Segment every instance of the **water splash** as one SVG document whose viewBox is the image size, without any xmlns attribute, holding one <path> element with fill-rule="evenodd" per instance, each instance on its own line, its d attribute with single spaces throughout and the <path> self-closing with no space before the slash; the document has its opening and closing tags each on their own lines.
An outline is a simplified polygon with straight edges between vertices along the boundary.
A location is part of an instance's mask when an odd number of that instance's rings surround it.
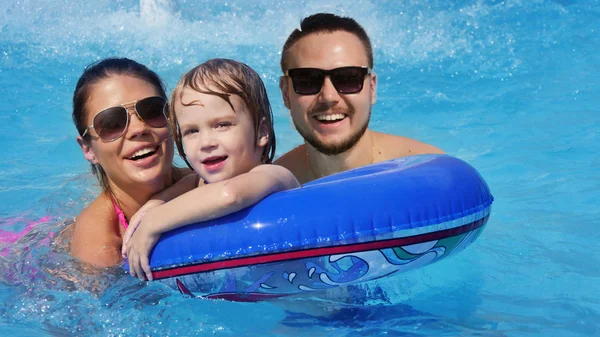
<svg viewBox="0 0 600 337">
<path fill-rule="evenodd" d="M 152 25 L 159 26 L 165 26 L 172 20 L 176 20 L 178 16 L 176 5 L 172 0 L 140 0 L 140 15 L 141 19 L 147 22 Z"/>
<path fill-rule="evenodd" d="M 3 50 L 6 62 L 24 52 L 25 62 L 40 62 L 46 59 L 60 60 L 66 57 L 88 61 L 111 55 L 123 55 L 140 60 L 159 70 L 182 66 L 188 68 L 207 58 L 216 57 L 232 57 L 266 69 L 267 76 L 276 75 L 281 46 L 291 31 L 299 26 L 300 19 L 315 12 L 330 12 L 354 17 L 363 25 L 372 38 L 376 55 L 376 67 L 379 60 L 386 60 L 386 66 L 448 66 L 443 63 L 470 62 L 479 73 L 503 71 L 507 72 L 510 67 L 519 64 L 512 47 L 518 42 L 519 31 L 500 22 L 533 5 L 526 3 L 513 2 L 510 6 L 485 2 L 469 3 L 437 3 L 425 6 L 419 1 L 392 2 L 382 6 L 375 0 L 357 2 L 308 0 L 301 2 L 286 0 L 279 1 L 229 2 L 220 4 L 204 1 L 141 0 L 137 3 L 114 3 L 103 1 L 83 5 L 73 0 L 63 0 L 61 5 L 51 6 L 41 0 L 33 0 L 22 6 L 4 4 L 0 14 L 0 22 L 4 22 L 0 46 L 7 42 L 13 47 Z M 14 66 L 22 66 L 23 62 L 10 62 Z M 64 13 L 54 8 L 68 8 Z"/>
</svg>

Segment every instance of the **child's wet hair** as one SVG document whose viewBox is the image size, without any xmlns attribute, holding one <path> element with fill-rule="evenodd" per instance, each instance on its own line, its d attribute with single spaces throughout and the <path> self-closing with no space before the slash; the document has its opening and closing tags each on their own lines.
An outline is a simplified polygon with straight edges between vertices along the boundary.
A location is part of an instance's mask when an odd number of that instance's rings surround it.
<svg viewBox="0 0 600 337">
<path fill-rule="evenodd" d="M 234 60 L 217 58 L 209 60 L 195 67 L 183 75 L 170 97 L 169 112 L 169 120 L 174 131 L 174 137 L 178 152 L 187 165 L 191 168 L 184 151 L 182 141 L 182 137 L 175 112 L 175 99 L 181 100 L 184 88 L 190 88 L 199 93 L 215 95 L 225 100 L 231 107 L 235 111 L 229 97 L 231 95 L 237 95 L 243 100 L 253 121 L 255 136 L 255 145 L 258 140 L 258 135 L 261 124 L 268 129 L 268 142 L 263 151 L 261 158 L 263 163 L 271 163 L 274 157 L 276 146 L 276 140 L 274 131 L 272 110 L 264 84 L 259 74 L 246 64 Z"/>
</svg>

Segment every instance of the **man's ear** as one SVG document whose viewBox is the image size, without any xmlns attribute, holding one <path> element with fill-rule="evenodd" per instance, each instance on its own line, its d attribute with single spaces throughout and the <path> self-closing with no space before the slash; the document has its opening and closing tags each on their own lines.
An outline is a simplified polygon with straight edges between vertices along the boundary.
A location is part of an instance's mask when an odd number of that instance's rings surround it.
<svg viewBox="0 0 600 337">
<path fill-rule="evenodd" d="M 289 93 L 289 81 L 288 81 L 286 76 L 281 76 L 280 79 L 279 86 L 281 91 L 283 102 L 285 106 L 288 110 L 291 110 L 290 106 Z"/>
<path fill-rule="evenodd" d="M 80 136 L 77 136 L 77 141 L 83 153 L 86 160 L 92 164 L 98 164 L 98 162 L 95 157 L 95 155 L 92 150 L 91 148 L 84 139 Z"/>
<path fill-rule="evenodd" d="M 269 131 L 270 129 L 266 122 L 264 118 L 263 117 L 260 123 L 258 131 L 257 146 L 262 147 L 266 147 L 269 142 Z"/>
<path fill-rule="evenodd" d="M 377 77 L 375 73 L 371 73 L 369 82 L 371 93 L 371 105 L 373 105 L 376 103 L 377 99 Z"/>
</svg>

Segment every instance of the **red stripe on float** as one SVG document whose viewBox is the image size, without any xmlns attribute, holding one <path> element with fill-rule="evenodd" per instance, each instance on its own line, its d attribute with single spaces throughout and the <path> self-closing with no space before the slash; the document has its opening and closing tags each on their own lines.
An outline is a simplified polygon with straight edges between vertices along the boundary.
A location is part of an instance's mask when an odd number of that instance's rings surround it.
<svg viewBox="0 0 600 337">
<path fill-rule="evenodd" d="M 219 293 L 215 294 L 206 296 L 206 298 L 213 299 L 221 299 L 230 301 L 243 302 L 255 302 L 277 298 L 284 297 L 289 294 L 275 294 L 255 293 L 251 293 L 247 294 L 243 293 Z"/>
<path fill-rule="evenodd" d="M 414 236 L 371 242 L 351 244 L 338 246 L 314 248 L 310 249 L 277 253 L 266 254 L 254 256 L 229 259 L 183 266 L 170 269 L 155 271 L 152 273 L 154 279 L 161 279 L 189 274 L 219 270 L 267 263 L 321 256 L 341 254 L 383 249 L 396 247 L 431 241 L 462 234 L 480 227 L 487 221 L 488 215 L 486 217 L 466 225 L 441 231 L 422 234 Z"/>
</svg>

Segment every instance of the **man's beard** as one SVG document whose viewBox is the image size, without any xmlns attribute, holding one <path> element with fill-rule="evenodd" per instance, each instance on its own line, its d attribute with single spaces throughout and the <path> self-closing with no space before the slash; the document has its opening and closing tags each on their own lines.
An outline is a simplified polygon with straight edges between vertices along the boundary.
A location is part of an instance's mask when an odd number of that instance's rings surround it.
<svg viewBox="0 0 600 337">
<path fill-rule="evenodd" d="M 364 124 L 355 132 L 345 139 L 340 142 L 329 144 L 327 144 L 317 139 L 316 135 L 308 131 L 302 130 L 293 119 L 292 119 L 296 129 L 304 139 L 307 142 L 319 152 L 329 156 L 337 155 L 346 152 L 356 145 L 368 128 L 371 112 L 369 108 L 368 117 Z"/>
</svg>

